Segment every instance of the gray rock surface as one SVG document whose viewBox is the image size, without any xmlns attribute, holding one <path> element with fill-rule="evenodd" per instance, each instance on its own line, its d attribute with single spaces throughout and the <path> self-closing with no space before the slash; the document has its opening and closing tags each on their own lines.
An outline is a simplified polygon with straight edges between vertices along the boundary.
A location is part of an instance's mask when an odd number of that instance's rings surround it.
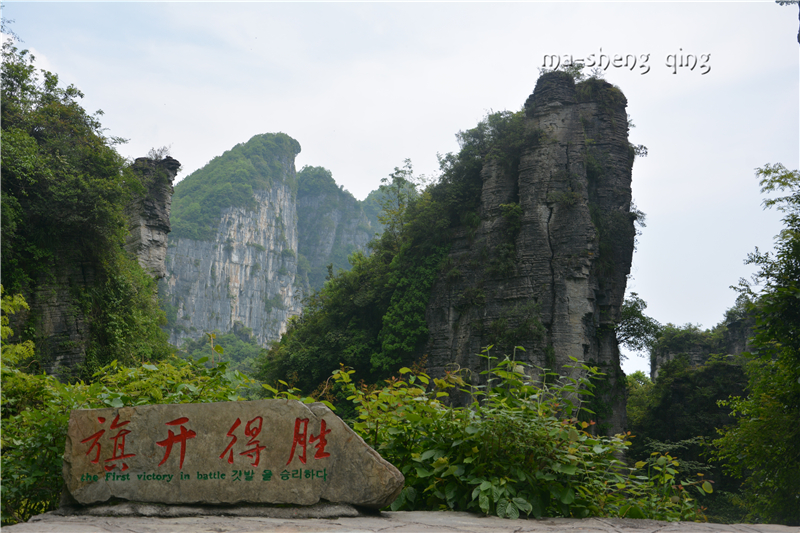
<svg viewBox="0 0 800 533">
<path fill-rule="evenodd" d="M 571 519 L 561 518 L 537 520 L 505 520 L 495 517 L 485 517 L 459 512 L 388 512 L 375 516 L 344 517 L 336 519 L 297 519 L 215 516 L 176 518 L 155 518 L 60 516 L 51 513 L 35 516 L 27 523 L 7 527 L 8 531 L 14 533 L 193 533 L 199 532 L 230 533 L 264 533 L 271 532 L 314 533 L 333 532 L 364 533 L 383 532 L 390 533 L 522 533 L 526 532 L 547 533 L 721 533 L 797 533 L 800 528 L 765 524 L 736 524 L 732 525 L 625 519 Z"/>
<path fill-rule="evenodd" d="M 350 267 L 346 257 L 355 250 L 364 250 L 378 229 L 365 213 L 359 201 L 336 185 L 329 172 L 325 183 L 304 187 L 294 165 L 294 156 L 287 152 L 277 162 L 282 174 L 272 181 L 270 190 L 254 190 L 257 209 L 225 208 L 213 240 L 200 240 L 170 237 L 166 261 L 167 276 L 160 286 L 160 294 L 177 312 L 176 322 L 169 327 L 170 342 L 178 346 L 186 339 L 197 339 L 207 332 L 217 330 L 224 334 L 231 330 L 237 322 L 252 330 L 257 342 L 265 347 L 285 331 L 289 318 L 300 313 L 302 297 L 321 287 L 327 274 L 327 264 L 334 264 L 334 270 Z"/>
<path fill-rule="evenodd" d="M 184 338 L 196 339 L 206 332 L 217 330 L 224 333 L 230 331 L 236 321 L 253 330 L 253 335 L 262 346 L 277 338 L 285 329 L 289 317 L 300 313 L 300 302 L 296 295 L 297 254 L 298 244 L 295 197 L 288 176 L 281 180 L 275 180 L 272 190 L 254 190 L 257 207 L 255 211 L 231 207 L 224 209 L 215 240 L 209 241 L 180 238 L 170 239 L 166 263 L 167 274 L 160 287 L 160 295 L 177 308 L 177 325 L 170 330 L 170 342 L 178 346 Z M 294 174 L 294 161 L 285 161 L 282 166 L 290 174 Z"/>
<path fill-rule="evenodd" d="M 285 519 L 306 518 L 334 518 L 347 516 L 352 517 L 360 515 L 359 511 L 350 504 L 322 502 L 308 506 L 282 506 L 260 505 L 206 506 L 173 505 L 136 502 L 121 502 L 113 504 L 103 504 L 80 507 L 71 506 L 63 507 L 52 513 L 61 516 L 127 517 L 155 517 L 164 518 L 216 516 L 264 517 Z"/>
<path fill-rule="evenodd" d="M 170 209 L 173 190 L 172 184 L 180 167 L 180 162 L 168 156 L 162 159 L 137 158 L 132 168 L 141 178 L 145 186 L 145 194 L 137 198 L 126 209 L 129 220 L 129 233 L 126 239 L 125 249 L 134 254 L 144 269 L 157 279 L 163 278 L 166 272 L 165 261 L 167 250 L 167 235 L 170 231 Z"/>
<path fill-rule="evenodd" d="M 469 369 L 474 383 L 482 383 L 486 361 L 476 355 L 487 345 L 495 344 L 494 356 L 511 355 L 515 346 L 523 346 L 526 352 L 516 352 L 516 358 L 536 366 L 574 374 L 578 371 L 564 369 L 572 357 L 597 364 L 610 381 L 600 397 L 606 406 L 602 428 L 612 434 L 625 428 L 625 388 L 613 326 L 619 315 L 634 248 L 634 215 L 631 211 L 631 172 L 634 156 L 627 137 L 626 99 L 618 89 L 601 80 L 591 80 L 576 86 L 568 74 L 557 72 L 543 75 L 525 105 L 527 142 L 518 168 L 510 169 L 493 160 L 484 165 L 480 224 L 472 231 L 464 227 L 456 235 L 449 253 L 450 266 L 435 283 L 426 314 L 430 335 L 423 352 L 429 355 L 429 370 L 436 377 L 453 368 Z M 501 204 L 521 206 L 521 227 L 514 232 Z"/>
<path fill-rule="evenodd" d="M 378 508 L 389 505 L 403 488 L 404 478 L 397 469 L 383 459 L 323 404 L 305 404 L 291 400 L 261 400 L 257 401 L 127 407 L 116 409 L 75 410 L 71 413 L 65 448 L 63 474 L 69 495 L 79 504 L 87 505 L 115 498 L 131 501 L 177 504 L 236 504 L 241 502 L 280 504 L 313 505 L 321 500 Z"/>
</svg>

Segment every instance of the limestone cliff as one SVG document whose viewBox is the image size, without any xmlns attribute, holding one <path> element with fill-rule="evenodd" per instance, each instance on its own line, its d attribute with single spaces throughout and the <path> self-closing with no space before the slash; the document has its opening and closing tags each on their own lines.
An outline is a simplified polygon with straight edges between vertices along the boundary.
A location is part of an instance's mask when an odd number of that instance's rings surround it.
<svg viewBox="0 0 800 533">
<path fill-rule="evenodd" d="M 300 146 L 293 140 L 290 144 L 273 147 L 262 155 L 272 159 L 263 161 L 272 171 L 268 180 L 261 180 L 245 205 L 221 208 L 214 237 L 209 240 L 170 236 L 166 265 L 167 273 L 160 286 L 160 295 L 166 304 L 170 322 L 170 342 L 179 345 L 184 338 L 197 338 L 205 332 L 231 330 L 237 321 L 252 329 L 255 337 L 262 345 L 279 336 L 291 315 L 298 313 L 300 303 L 295 297 L 295 278 L 297 273 L 296 178 L 294 160 Z M 234 156 L 247 149 L 248 143 L 231 151 Z M 187 185 L 180 183 L 178 188 L 194 185 L 189 176 Z"/>
<path fill-rule="evenodd" d="M 90 322 L 75 296 L 75 288 L 83 288 L 95 286 L 96 270 L 94 265 L 88 262 L 81 263 L 68 265 L 59 264 L 51 275 L 43 279 L 26 298 L 31 308 L 30 314 L 23 312 L 14 317 L 19 321 L 15 328 L 17 332 L 26 321 L 32 326 L 36 333 L 36 350 L 46 372 L 63 380 L 70 378 L 74 370 L 85 361 L 87 348 L 90 342 Z"/>
<path fill-rule="evenodd" d="M 651 368 L 650 373 L 651 379 L 656 379 L 659 373 L 659 369 L 672 360 L 682 357 L 686 358 L 691 366 L 697 367 L 705 364 L 712 354 L 725 355 L 738 355 L 752 348 L 751 339 L 753 335 L 756 322 L 754 317 L 746 313 L 741 315 L 728 318 L 710 330 L 703 331 L 695 326 L 689 325 L 679 328 L 669 325 L 652 350 L 650 357 Z"/>
<path fill-rule="evenodd" d="M 329 263 L 336 269 L 349 267 L 346 257 L 357 249 L 364 249 L 376 230 L 356 199 L 336 185 L 328 170 L 320 167 L 307 167 L 297 174 L 293 161 L 300 150 L 298 142 L 283 134 L 258 135 L 218 157 L 176 187 L 175 232 L 170 236 L 166 262 L 166 276 L 160 286 L 160 294 L 167 312 L 170 342 L 179 346 L 187 339 L 198 339 L 205 332 L 229 332 L 237 323 L 252 330 L 256 341 L 264 347 L 281 336 L 290 317 L 300 313 L 302 296 L 323 285 Z M 216 207 L 219 215 L 208 216 Z"/>
<path fill-rule="evenodd" d="M 486 361 L 476 355 L 488 344 L 495 343 L 494 355 L 512 354 L 516 345 L 526 349 L 514 356 L 533 365 L 561 370 L 575 358 L 599 365 L 609 379 L 599 390 L 599 416 L 605 420 L 607 431 L 621 431 L 625 425 L 625 391 L 614 327 L 624 295 L 634 247 L 636 213 L 631 211 L 631 172 L 634 154 L 627 137 L 626 99 L 618 89 L 603 81 L 591 79 L 576 85 L 569 75 L 557 72 L 543 75 L 525 105 L 526 142 L 518 168 L 510 168 L 495 159 L 483 165 L 480 220 L 476 226 L 457 229 L 450 250 L 448 264 L 433 287 L 426 314 L 430 337 L 425 348 L 431 373 L 438 376 L 454 366 L 471 370 L 475 381 L 481 381 L 480 372 L 486 369 Z"/>
<path fill-rule="evenodd" d="M 259 207 L 253 211 L 242 208 L 228 208 L 223 211 L 216 239 L 212 241 L 201 241 L 183 238 L 170 239 L 167 260 L 166 292 L 161 293 L 177 311 L 177 321 L 171 332 L 170 342 L 177 345 L 185 338 L 195 338 L 207 331 L 229 331 L 237 321 L 250 328 L 261 345 L 277 337 L 284 329 L 289 316 L 299 311 L 299 303 L 295 298 L 297 234 L 295 223 L 295 206 L 291 189 L 285 182 L 270 190 L 257 190 L 254 194 Z M 294 174 L 293 163 L 287 167 L 287 179 Z"/>
</svg>

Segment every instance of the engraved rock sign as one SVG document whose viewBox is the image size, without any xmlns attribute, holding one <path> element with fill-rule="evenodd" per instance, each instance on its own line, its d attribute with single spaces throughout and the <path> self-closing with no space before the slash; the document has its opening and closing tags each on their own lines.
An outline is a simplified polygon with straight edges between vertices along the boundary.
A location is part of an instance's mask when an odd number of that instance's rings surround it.
<svg viewBox="0 0 800 533">
<path fill-rule="evenodd" d="M 320 403 L 306 404 L 292 400 L 261 400 L 257 401 L 143 406 L 72 411 L 70 418 L 65 450 L 63 473 L 68 492 L 81 504 L 103 502 L 113 497 L 133 501 L 175 504 L 202 503 L 209 504 L 258 503 L 312 505 L 321 500 L 378 508 L 388 505 L 399 495 L 404 483 L 402 474 L 370 447 L 327 407 Z"/>
</svg>

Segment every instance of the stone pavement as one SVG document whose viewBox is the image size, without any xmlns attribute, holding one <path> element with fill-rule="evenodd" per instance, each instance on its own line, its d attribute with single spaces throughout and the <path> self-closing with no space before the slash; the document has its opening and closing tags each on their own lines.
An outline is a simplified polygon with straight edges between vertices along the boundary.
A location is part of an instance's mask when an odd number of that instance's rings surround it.
<svg viewBox="0 0 800 533">
<path fill-rule="evenodd" d="M 58 516 L 52 513 L 36 516 L 26 523 L 6 527 L 3 533 L 249 533 L 335 533 L 517 533 L 687 533 L 691 532 L 704 533 L 800 533 L 800 528 L 775 525 L 759 525 L 742 524 L 730 525 L 681 522 L 675 523 L 629 519 L 533 519 L 505 520 L 494 517 L 485 517 L 459 512 L 385 512 L 380 514 L 352 517 L 328 518 L 275 518 L 235 516 L 194 516 L 177 518 L 137 517 Z"/>
</svg>

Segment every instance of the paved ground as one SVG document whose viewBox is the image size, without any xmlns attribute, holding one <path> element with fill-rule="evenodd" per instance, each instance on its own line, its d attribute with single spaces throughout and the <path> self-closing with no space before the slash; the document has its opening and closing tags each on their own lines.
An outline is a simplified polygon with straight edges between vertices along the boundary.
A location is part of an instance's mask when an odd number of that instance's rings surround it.
<svg viewBox="0 0 800 533">
<path fill-rule="evenodd" d="M 272 532 L 281 533 L 376 533 L 523 533 L 527 532 L 540 533 L 686 533 L 690 532 L 707 533 L 800 533 L 800 528 L 774 525 L 744 525 L 699 524 L 686 522 L 674 523 L 628 519 L 577 519 L 509 520 L 452 512 L 388 512 L 375 516 L 367 516 L 315 519 L 203 516 L 177 518 L 60 516 L 49 513 L 35 517 L 27 523 L 6 527 L 4 533 L 262 533 Z"/>
</svg>

